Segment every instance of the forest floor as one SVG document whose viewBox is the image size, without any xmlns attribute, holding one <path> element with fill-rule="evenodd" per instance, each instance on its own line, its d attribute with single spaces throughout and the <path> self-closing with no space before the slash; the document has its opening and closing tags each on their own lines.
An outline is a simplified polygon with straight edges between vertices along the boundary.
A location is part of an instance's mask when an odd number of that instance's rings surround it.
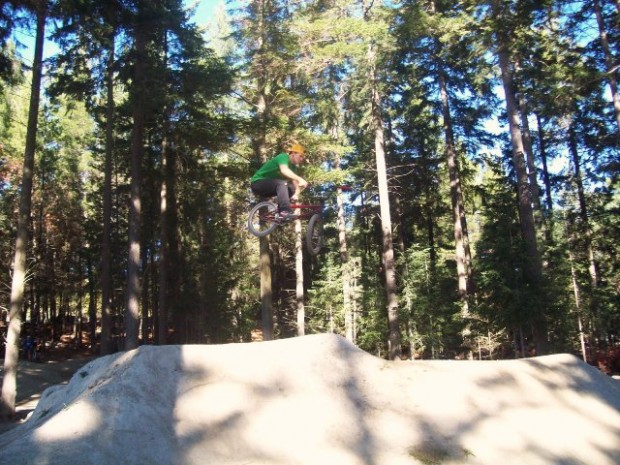
<svg viewBox="0 0 620 465">
<path fill-rule="evenodd" d="M 612 465 L 620 463 L 620 382 L 568 354 L 507 361 L 427 361 L 387 362 L 361 351 L 341 337 L 326 334 L 247 344 L 172 346 L 144 346 L 135 351 L 90 359 L 83 353 L 76 353 L 66 361 L 47 360 L 40 364 L 20 363 L 18 409 L 29 417 L 9 425 L 0 436 L 0 464 L 81 465 L 85 464 L 222 465 L 327 465 L 562 464 Z"/>
</svg>

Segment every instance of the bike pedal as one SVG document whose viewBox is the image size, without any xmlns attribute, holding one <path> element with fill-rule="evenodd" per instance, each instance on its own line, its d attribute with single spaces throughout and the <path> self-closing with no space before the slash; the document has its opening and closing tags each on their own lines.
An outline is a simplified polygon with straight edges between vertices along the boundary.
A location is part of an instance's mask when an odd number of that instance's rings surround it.
<svg viewBox="0 0 620 465">
<path fill-rule="evenodd" d="M 293 213 L 285 214 L 284 215 L 281 213 L 276 216 L 277 221 L 281 223 L 281 224 L 290 222 L 295 220 L 297 218 L 296 217 Z"/>
</svg>

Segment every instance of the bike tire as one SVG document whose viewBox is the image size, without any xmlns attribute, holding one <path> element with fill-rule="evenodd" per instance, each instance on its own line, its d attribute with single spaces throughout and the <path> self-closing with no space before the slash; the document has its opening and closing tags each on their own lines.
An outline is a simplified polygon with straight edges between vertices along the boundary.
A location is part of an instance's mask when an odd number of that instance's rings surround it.
<svg viewBox="0 0 620 465">
<path fill-rule="evenodd" d="M 270 201 L 261 201 L 255 205 L 250 211 L 248 218 L 248 229 L 255 237 L 264 237 L 268 235 L 276 228 L 277 224 L 275 221 L 275 215 L 277 211 L 277 205 Z"/>
<path fill-rule="evenodd" d="M 324 244 L 324 238 L 323 223 L 322 214 L 316 213 L 309 219 L 306 235 L 306 246 L 308 251 L 311 255 L 316 256 L 321 250 Z"/>
</svg>

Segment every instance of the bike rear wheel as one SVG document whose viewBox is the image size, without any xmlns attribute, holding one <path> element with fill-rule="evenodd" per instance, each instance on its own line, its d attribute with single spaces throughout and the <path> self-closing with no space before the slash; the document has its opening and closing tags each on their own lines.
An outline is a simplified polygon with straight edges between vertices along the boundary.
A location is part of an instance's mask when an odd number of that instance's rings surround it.
<svg viewBox="0 0 620 465">
<path fill-rule="evenodd" d="M 310 219 L 308 225 L 306 235 L 306 244 L 308 252 L 313 256 L 318 254 L 321 250 L 323 246 L 324 237 L 323 236 L 323 222 L 322 215 L 316 212 Z"/>
<path fill-rule="evenodd" d="M 275 221 L 275 216 L 277 212 L 277 205 L 269 201 L 261 201 L 254 206 L 250 211 L 248 221 L 248 230 L 254 235 L 258 237 L 264 237 L 271 233 L 276 228 L 277 224 Z"/>
</svg>

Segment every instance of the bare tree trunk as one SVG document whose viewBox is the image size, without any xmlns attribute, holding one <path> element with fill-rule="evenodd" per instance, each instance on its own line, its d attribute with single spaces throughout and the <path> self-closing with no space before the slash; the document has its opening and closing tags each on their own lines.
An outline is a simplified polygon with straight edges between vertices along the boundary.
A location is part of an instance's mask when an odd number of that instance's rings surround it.
<svg viewBox="0 0 620 465">
<path fill-rule="evenodd" d="M 174 144 L 170 146 L 173 141 L 169 141 L 167 151 L 166 174 L 167 178 L 166 189 L 167 198 L 166 203 L 166 216 L 168 248 L 166 281 L 167 287 L 166 293 L 167 303 L 165 314 L 159 317 L 163 319 L 163 323 L 165 333 L 164 340 L 159 343 L 164 344 L 169 343 L 168 326 L 171 323 L 175 308 L 174 304 L 179 301 L 181 276 L 180 260 L 178 216 L 177 189 L 178 168 L 177 152 Z"/>
<path fill-rule="evenodd" d="M 178 294 L 178 244 L 176 230 L 176 177 L 177 169 L 175 152 L 166 136 L 162 142 L 162 171 L 163 179 L 160 194 L 160 206 L 161 220 L 160 229 L 161 239 L 159 269 L 159 288 L 157 322 L 157 344 L 167 344 L 168 332 L 171 311 L 170 307 Z"/>
<path fill-rule="evenodd" d="M 268 341 L 273 340 L 273 296 L 272 287 L 271 256 L 268 238 L 260 238 L 260 259 L 259 263 L 260 273 L 260 289 L 262 326 L 263 340 Z"/>
<path fill-rule="evenodd" d="M 545 203 L 548 215 L 551 215 L 553 208 L 553 202 L 551 190 L 551 184 L 548 166 L 544 128 L 544 124 L 539 114 L 536 114 L 538 130 L 538 136 L 541 158 L 543 169 L 543 181 L 545 193 Z"/>
<path fill-rule="evenodd" d="M 144 92 L 146 49 L 146 43 L 145 32 L 142 26 L 137 26 L 136 30 L 135 43 L 136 55 L 134 69 L 134 80 L 133 123 L 131 145 L 131 175 L 129 219 L 129 247 L 127 281 L 127 292 L 125 316 L 125 330 L 126 334 L 124 350 L 129 350 L 137 348 L 139 343 L 140 302 L 141 290 L 140 275 L 141 251 L 141 235 L 140 231 L 141 211 L 141 183 L 144 129 Z"/>
<path fill-rule="evenodd" d="M 15 415 L 15 404 L 17 389 L 17 370 L 19 355 L 19 348 L 22 320 L 21 315 L 24 298 L 25 285 L 27 270 L 27 255 L 30 233 L 30 224 L 32 204 L 32 191 L 35 162 L 36 141 L 42 76 L 43 50 L 45 35 L 45 25 L 47 14 L 47 1 L 42 1 L 35 4 L 37 18 L 31 90 L 28 120 L 19 207 L 18 224 L 13 269 L 7 338 L 3 372 L 3 378 L 0 408 L 0 415 L 11 417 Z"/>
<path fill-rule="evenodd" d="M 89 253 L 87 260 L 87 271 L 88 279 L 89 301 L 88 313 L 89 317 L 89 335 L 90 343 L 89 348 L 91 353 L 96 353 L 95 349 L 96 345 L 96 333 L 97 311 L 97 303 L 96 282 L 91 255 Z"/>
<path fill-rule="evenodd" d="M 587 253 L 588 259 L 588 269 L 590 277 L 590 307 L 591 313 L 594 318 L 598 342 L 601 340 L 599 310 L 598 289 L 599 285 L 598 266 L 595 256 L 593 244 L 593 235 L 588 216 L 588 212 L 580 165 L 581 164 L 577 144 L 576 136 L 573 123 L 569 124 L 569 151 L 571 156 L 573 167 L 573 180 L 576 187 L 579 205 L 580 229 Z"/>
<path fill-rule="evenodd" d="M 100 352 L 102 356 L 112 352 L 111 330 L 112 320 L 112 298 L 113 290 L 111 268 L 111 242 L 112 190 L 112 180 L 114 141 L 114 116 L 115 112 L 114 89 L 114 64 L 115 56 L 114 52 L 116 31 L 112 31 L 109 38 L 108 51 L 108 61 L 106 67 L 106 90 L 107 94 L 105 140 L 104 184 L 103 189 L 103 226 L 101 272 L 102 304 L 101 331 L 101 341 Z"/>
<path fill-rule="evenodd" d="M 268 341 L 273 339 L 273 302 L 272 279 L 270 246 L 268 237 L 260 238 L 260 257 L 259 261 L 261 310 L 263 340 Z M 256 118 L 258 129 L 254 142 L 254 155 L 262 164 L 267 160 L 266 147 L 266 120 L 268 111 L 266 94 L 267 90 L 266 74 L 259 74 L 257 78 L 257 87 Z M 257 21 L 259 22 L 260 35 L 256 57 L 257 62 L 262 60 L 263 48 L 265 44 L 265 0 L 256 0 Z M 260 67 L 259 73 L 266 73 L 267 71 L 264 67 Z"/>
<path fill-rule="evenodd" d="M 528 179 L 520 130 L 514 105 L 514 94 L 509 93 L 507 97 L 507 107 L 509 110 L 511 139 L 513 150 L 513 160 L 517 176 L 519 204 L 519 208 L 521 219 L 521 227 L 524 238 L 527 243 L 527 250 L 530 261 L 528 277 L 532 280 L 532 284 L 539 284 L 541 276 L 540 261 L 536 240 L 531 195 Z M 502 74 L 504 81 L 504 86 L 507 92 L 511 92 L 511 81 L 507 58 L 503 52 L 501 60 L 503 69 Z"/>
<path fill-rule="evenodd" d="M 536 164 L 532 144 L 531 133 L 529 125 L 528 110 L 524 96 L 520 93 L 518 96 L 518 102 L 521 119 L 521 125 L 528 172 L 530 189 L 533 203 L 535 211 L 541 212 L 540 195 L 540 190 L 538 184 Z"/>
<path fill-rule="evenodd" d="M 398 303 L 391 218 L 385 154 L 383 121 L 381 113 L 381 98 L 378 87 L 376 72 L 376 51 L 371 43 L 368 50 L 368 60 L 370 67 L 369 75 L 371 86 L 372 112 L 375 146 L 375 154 L 378 182 L 382 235 L 382 258 L 385 277 L 385 284 L 387 303 L 387 310 L 389 333 L 389 357 L 393 360 L 401 358 L 401 339 L 398 312 Z"/>
<path fill-rule="evenodd" d="M 469 299 L 468 284 L 470 272 L 469 271 L 469 264 L 467 260 L 466 247 L 467 242 L 466 233 L 463 227 L 463 222 L 465 215 L 461 186 L 460 175 L 454 139 L 446 81 L 444 75 L 440 71 L 440 88 L 442 99 L 444 132 L 446 147 L 445 151 L 450 181 L 450 187 L 453 215 L 453 225 L 456 253 L 458 285 L 458 292 L 461 305 L 461 313 L 465 323 L 469 317 Z M 469 334 L 469 330 L 465 329 L 463 334 L 466 338 Z"/>
<path fill-rule="evenodd" d="M 575 241 L 569 237 L 569 245 L 568 249 L 569 261 L 571 269 L 571 276 L 577 316 L 577 320 L 582 354 L 583 361 L 587 363 L 587 355 L 583 328 L 582 315 L 581 294 L 574 263 L 575 261 L 570 243 Z"/>
<path fill-rule="evenodd" d="M 169 305 L 168 293 L 169 244 L 168 203 L 168 163 L 169 151 L 167 135 L 165 133 L 162 143 L 161 167 L 163 176 L 160 191 L 160 248 L 159 252 L 160 256 L 159 261 L 159 306 L 157 318 L 157 335 L 156 342 L 161 345 L 166 343 L 168 326 L 168 303 Z M 164 125 L 168 126 L 167 121 Z"/>
<path fill-rule="evenodd" d="M 345 338 L 354 344 L 356 337 L 355 326 L 355 313 L 353 308 L 352 281 L 352 273 L 346 234 L 346 223 L 344 207 L 343 191 L 342 187 L 337 187 L 336 191 L 337 211 L 337 224 L 339 245 L 340 263 L 342 279 L 343 305 L 343 309 L 345 325 Z M 339 129 L 341 121 L 331 126 L 330 130 L 330 134 L 335 141 L 340 139 Z M 335 169 L 340 169 L 341 165 L 341 161 L 340 157 L 336 157 L 334 164 Z M 333 104 L 338 105 L 340 98 Z"/>
<path fill-rule="evenodd" d="M 519 122 L 519 114 L 514 90 L 513 77 L 509 55 L 509 42 L 500 26 L 500 30 L 496 31 L 497 39 L 497 50 L 506 102 L 512 150 L 513 162 L 516 173 L 518 201 L 520 217 L 521 231 L 526 247 L 526 258 L 524 268 L 524 277 L 534 293 L 542 290 L 542 266 L 537 244 L 532 198 L 526 165 L 523 140 Z M 547 354 L 547 327 L 543 308 L 541 307 L 531 323 L 533 328 L 533 336 L 538 355 Z M 493 0 L 492 6 L 495 17 L 501 21 L 503 17 L 502 4 L 501 0 Z"/>
<path fill-rule="evenodd" d="M 296 300 L 297 335 L 302 337 L 305 333 L 305 317 L 304 294 L 304 272 L 303 267 L 302 230 L 301 221 L 296 219 L 295 224 L 295 257 L 296 279 Z M 298 209 L 296 213 L 300 213 Z"/>
<path fill-rule="evenodd" d="M 371 109 L 372 127 L 374 132 L 375 154 L 379 196 L 382 236 L 382 259 L 384 271 L 389 335 L 388 340 L 388 355 L 391 360 L 400 359 L 402 355 L 401 342 L 401 335 L 399 323 L 399 314 L 396 278 L 390 205 L 387 177 L 381 95 L 377 75 L 377 62 L 376 45 L 372 42 L 368 45 L 367 58 L 369 68 L 368 79 L 370 87 Z M 371 13 L 374 3 L 362 0 L 365 21 L 370 21 Z"/>
<path fill-rule="evenodd" d="M 346 235 L 346 229 L 342 189 L 338 187 L 337 192 L 337 222 L 342 275 L 343 301 L 345 324 L 345 337 L 351 342 L 355 343 L 355 333 L 354 329 L 355 325 L 355 315 L 353 311 L 352 302 L 351 270 L 349 260 L 349 256 Z"/>
<path fill-rule="evenodd" d="M 168 279 L 170 266 L 169 247 L 170 238 L 169 205 L 169 184 L 175 181 L 171 175 L 172 165 L 174 161 L 169 145 L 170 121 L 170 113 L 167 105 L 163 112 L 164 126 L 161 147 L 162 148 L 161 159 L 162 181 L 160 189 L 160 245 L 159 272 L 158 281 L 159 285 L 158 296 L 158 311 L 156 315 L 156 343 L 161 345 L 166 344 L 167 340 L 168 327 L 169 283 Z M 167 35 L 164 33 L 164 47 L 166 58 L 168 53 L 168 47 L 166 39 Z"/>
<path fill-rule="evenodd" d="M 77 315 L 74 326 L 75 345 L 78 349 L 82 347 L 83 331 L 83 327 L 82 323 L 83 317 L 83 287 L 81 283 L 77 283 L 77 295 L 78 299 L 77 308 Z"/>
<path fill-rule="evenodd" d="M 552 247 L 554 243 L 554 232 L 555 224 L 553 216 L 553 200 L 551 186 L 551 182 L 548 165 L 544 124 L 540 115 L 536 113 L 538 140 L 539 150 L 542 168 L 542 176 L 544 191 L 544 202 L 541 198 L 540 206 L 543 222 L 545 242 L 548 247 Z M 551 268 L 554 264 L 548 261 L 546 267 Z"/>
<path fill-rule="evenodd" d="M 442 103 L 443 124 L 445 143 L 445 153 L 449 174 L 451 199 L 453 214 L 453 228 L 455 244 L 455 253 L 457 268 L 458 293 L 461 306 L 461 316 L 464 324 L 462 335 L 465 341 L 470 337 L 469 310 L 469 293 L 471 274 L 471 255 L 468 235 L 460 174 L 455 144 L 447 82 L 445 73 L 437 59 L 438 78 Z M 436 39 L 435 44 L 435 53 L 438 58 L 441 54 L 441 43 Z M 436 14 L 436 5 L 434 0 L 430 4 L 431 12 Z"/>
</svg>

